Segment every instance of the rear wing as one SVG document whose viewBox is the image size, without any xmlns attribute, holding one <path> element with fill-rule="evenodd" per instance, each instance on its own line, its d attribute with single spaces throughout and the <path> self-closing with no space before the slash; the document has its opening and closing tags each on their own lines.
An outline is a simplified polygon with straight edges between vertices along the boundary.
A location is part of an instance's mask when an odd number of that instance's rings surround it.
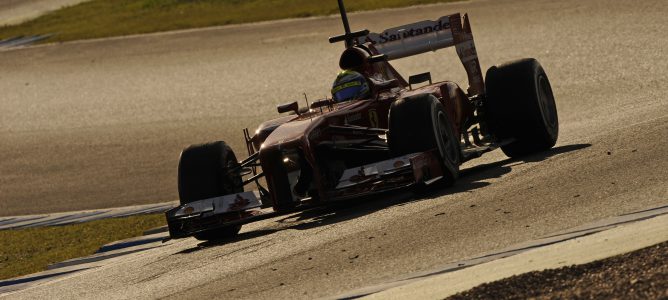
<svg viewBox="0 0 668 300">
<path fill-rule="evenodd" d="M 369 45 L 380 54 L 384 54 L 390 60 L 402 58 L 449 47 L 455 46 L 458 55 L 468 75 L 469 86 L 468 90 L 469 96 L 480 95 L 484 94 L 484 83 L 469 21 L 467 15 L 462 16 L 458 13 L 442 17 L 434 21 L 428 20 L 405 25 L 388 29 L 380 33 L 369 33 L 364 36 L 354 38 L 356 43 Z"/>
</svg>

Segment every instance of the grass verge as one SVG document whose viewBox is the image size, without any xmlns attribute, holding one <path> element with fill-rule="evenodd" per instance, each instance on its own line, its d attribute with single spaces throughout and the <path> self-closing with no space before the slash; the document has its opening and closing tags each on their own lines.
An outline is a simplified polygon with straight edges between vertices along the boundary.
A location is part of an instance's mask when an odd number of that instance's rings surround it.
<svg viewBox="0 0 668 300">
<path fill-rule="evenodd" d="M 165 218 L 163 214 L 133 216 L 122 218 L 112 218 L 71 225 L 5 230 L 0 231 L 0 280 L 25 275 L 44 270 L 50 264 L 92 254 L 105 244 L 119 240 L 142 235 L 143 231 L 160 226 L 165 225 Z"/>
<path fill-rule="evenodd" d="M 57 10 L 30 21 L 17 25 L 0 27 L 0 40 L 13 37 L 53 33 L 57 34 L 46 41 L 54 42 L 127 35 L 193 28 L 291 18 L 326 15 L 338 13 L 336 1 L 332 0 L 112 0 L 93 0 Z M 404 7 L 412 5 L 454 1 L 450 0 L 350 0 L 346 3 L 348 11 L 370 10 L 384 8 Z"/>
</svg>

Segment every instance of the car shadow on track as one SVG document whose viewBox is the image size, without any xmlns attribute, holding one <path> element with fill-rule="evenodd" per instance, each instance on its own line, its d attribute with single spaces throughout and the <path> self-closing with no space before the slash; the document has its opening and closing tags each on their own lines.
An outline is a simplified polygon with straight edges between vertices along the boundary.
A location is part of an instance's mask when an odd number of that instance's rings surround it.
<svg viewBox="0 0 668 300">
<path fill-rule="evenodd" d="M 217 240 L 213 240 L 205 241 L 198 243 L 196 247 L 184 249 L 174 254 L 187 254 L 214 247 L 219 246 L 231 244 L 242 241 L 260 237 L 272 234 L 281 230 L 282 229 L 277 229 L 263 229 L 250 231 L 241 233 L 233 238 L 229 238 Z"/>
<path fill-rule="evenodd" d="M 432 189 L 429 193 L 424 195 L 428 199 L 454 193 L 467 192 L 475 189 L 479 187 L 490 185 L 490 183 L 484 181 L 485 179 L 496 178 L 500 177 L 505 174 L 510 172 L 512 168 L 530 162 L 539 162 L 547 159 L 553 156 L 565 153 L 581 150 L 593 146 L 590 144 L 574 144 L 556 147 L 549 150 L 537 153 L 520 158 L 511 158 L 491 163 L 477 165 L 460 171 L 460 177 L 455 185 L 449 188 L 438 188 Z"/>
<path fill-rule="evenodd" d="M 467 192 L 490 185 L 486 180 L 500 177 L 510 172 L 512 167 L 531 162 L 538 162 L 560 154 L 576 151 L 590 147 L 592 144 L 572 144 L 553 148 L 549 150 L 531 155 L 518 159 L 511 158 L 491 163 L 478 165 L 460 171 L 460 177 L 452 187 L 446 187 L 442 185 L 431 188 L 426 192 L 416 194 L 409 191 L 393 192 L 350 200 L 331 203 L 311 208 L 300 212 L 289 214 L 278 219 L 270 225 L 262 229 L 241 233 L 236 238 L 214 241 L 200 242 L 197 247 L 179 252 L 184 253 L 194 252 L 205 248 L 218 246 L 272 234 L 279 231 L 289 229 L 306 230 L 337 223 L 357 218 L 394 206 L 401 206 L 416 202 L 432 200 L 441 196 Z"/>
</svg>

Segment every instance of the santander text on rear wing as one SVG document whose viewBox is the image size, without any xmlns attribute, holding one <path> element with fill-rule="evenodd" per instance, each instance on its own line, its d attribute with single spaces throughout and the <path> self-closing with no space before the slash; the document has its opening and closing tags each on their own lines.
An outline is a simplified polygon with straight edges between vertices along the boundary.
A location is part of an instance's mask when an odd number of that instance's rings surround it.
<svg viewBox="0 0 668 300">
<path fill-rule="evenodd" d="M 468 91 L 470 96 L 484 94 L 484 88 L 483 79 L 469 21 L 467 15 L 462 16 L 458 13 L 442 17 L 434 21 L 428 20 L 391 28 L 379 33 L 370 33 L 365 36 L 357 37 L 356 43 L 369 45 L 379 53 L 386 55 L 388 60 L 396 59 L 454 46 L 459 57 L 468 75 L 469 85 Z"/>
</svg>

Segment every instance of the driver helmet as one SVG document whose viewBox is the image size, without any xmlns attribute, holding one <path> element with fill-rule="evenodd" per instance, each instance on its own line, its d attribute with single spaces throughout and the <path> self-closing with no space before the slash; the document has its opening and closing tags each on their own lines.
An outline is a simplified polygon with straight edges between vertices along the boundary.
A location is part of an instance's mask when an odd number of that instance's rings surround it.
<svg viewBox="0 0 668 300">
<path fill-rule="evenodd" d="M 348 70 L 344 70 L 339 73 L 333 84 L 331 92 L 335 102 L 341 102 L 351 100 L 355 100 L 368 98 L 370 94 L 370 89 L 366 79 L 363 75 L 358 72 Z"/>
</svg>

